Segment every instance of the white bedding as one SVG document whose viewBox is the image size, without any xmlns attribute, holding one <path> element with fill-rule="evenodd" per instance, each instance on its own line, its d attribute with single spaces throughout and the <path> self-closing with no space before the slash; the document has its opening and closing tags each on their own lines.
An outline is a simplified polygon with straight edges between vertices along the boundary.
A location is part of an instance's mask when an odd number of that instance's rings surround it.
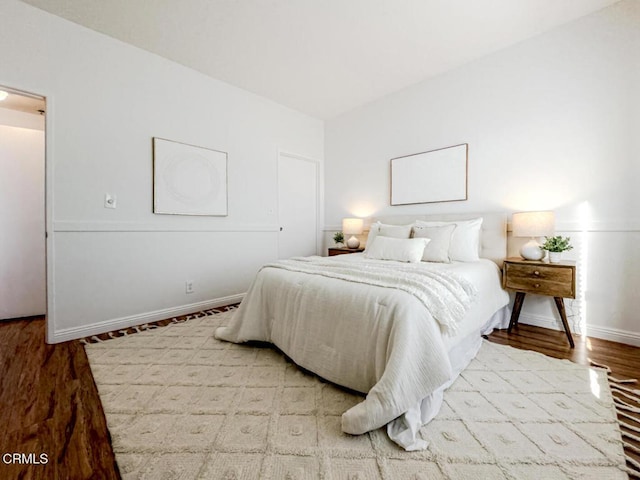
<svg viewBox="0 0 640 480">
<path fill-rule="evenodd" d="M 263 268 L 277 268 L 351 282 L 401 290 L 413 295 L 428 309 L 445 334 L 453 334 L 457 332 L 459 324 L 477 294 L 477 290 L 473 284 L 450 270 L 424 268 L 423 264 L 378 262 L 370 260 L 350 261 L 340 258 L 335 259 L 314 256 L 310 257 L 300 257 L 265 265 Z"/>
<path fill-rule="evenodd" d="M 418 427 L 440 404 L 429 399 L 457 375 L 471 347 L 457 353 L 456 346 L 479 336 L 480 330 L 494 314 L 508 303 L 508 296 L 500 285 L 500 273 L 496 264 L 488 259 L 477 262 L 444 264 L 421 262 L 418 268 L 427 272 L 450 272 L 469 281 L 478 292 L 462 319 L 457 319 L 457 334 L 453 336 L 443 335 L 441 325 L 426 308 L 422 299 L 408 291 L 306 272 L 290 268 L 263 268 L 258 274 L 229 326 L 218 328 L 216 338 L 238 343 L 253 340 L 271 342 L 302 367 L 332 382 L 367 394 L 366 399 L 343 414 L 342 430 L 351 434 L 361 434 L 392 423 L 388 430 L 393 439 L 407 449 L 418 449 L 427 446 L 417 436 Z M 406 268 L 395 262 L 366 259 L 360 253 L 322 260 L 338 262 L 346 268 L 350 263 L 368 265 L 372 270 Z"/>
</svg>

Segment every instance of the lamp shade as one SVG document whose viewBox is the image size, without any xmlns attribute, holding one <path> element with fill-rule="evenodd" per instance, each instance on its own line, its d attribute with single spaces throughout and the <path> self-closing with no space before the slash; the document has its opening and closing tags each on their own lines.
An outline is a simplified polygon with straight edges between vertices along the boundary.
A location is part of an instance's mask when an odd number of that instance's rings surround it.
<svg viewBox="0 0 640 480">
<path fill-rule="evenodd" d="M 512 232 L 514 237 L 536 237 L 553 235 L 555 228 L 555 217 L 553 211 L 541 211 L 539 212 L 524 212 L 514 213 L 512 217 Z"/>
<path fill-rule="evenodd" d="M 362 234 L 363 230 L 363 219 L 359 218 L 344 218 L 342 221 L 342 230 L 343 234 L 348 235 L 357 235 Z"/>
</svg>

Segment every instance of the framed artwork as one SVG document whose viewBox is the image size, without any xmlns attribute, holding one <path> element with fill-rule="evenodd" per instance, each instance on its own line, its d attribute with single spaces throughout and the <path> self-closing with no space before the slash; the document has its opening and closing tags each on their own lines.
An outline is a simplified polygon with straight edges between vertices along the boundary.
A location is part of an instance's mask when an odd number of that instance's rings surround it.
<svg viewBox="0 0 640 480">
<path fill-rule="evenodd" d="M 390 202 L 391 206 L 413 204 L 458 201 L 467 200 L 468 143 L 434 150 L 391 159 L 390 164 L 391 185 Z"/>
<path fill-rule="evenodd" d="M 227 152 L 218 151 L 154 137 L 153 142 L 153 170 L 154 180 L 153 203 L 153 212 L 158 214 L 219 216 L 227 216 Z"/>
</svg>

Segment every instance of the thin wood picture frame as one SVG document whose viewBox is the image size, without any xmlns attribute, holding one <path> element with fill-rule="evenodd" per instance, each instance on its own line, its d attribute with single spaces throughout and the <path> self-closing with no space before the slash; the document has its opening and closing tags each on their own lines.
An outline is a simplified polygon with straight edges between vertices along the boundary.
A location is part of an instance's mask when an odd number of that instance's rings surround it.
<svg viewBox="0 0 640 480">
<path fill-rule="evenodd" d="M 415 204 L 464 201 L 468 200 L 468 143 L 456 145 L 428 151 L 394 158 L 390 159 L 390 205 L 394 206 Z"/>
<path fill-rule="evenodd" d="M 228 156 L 226 152 L 206 148 L 160 138 L 153 136 L 153 213 L 158 214 L 179 215 L 228 216 L 228 185 L 227 168 Z"/>
</svg>

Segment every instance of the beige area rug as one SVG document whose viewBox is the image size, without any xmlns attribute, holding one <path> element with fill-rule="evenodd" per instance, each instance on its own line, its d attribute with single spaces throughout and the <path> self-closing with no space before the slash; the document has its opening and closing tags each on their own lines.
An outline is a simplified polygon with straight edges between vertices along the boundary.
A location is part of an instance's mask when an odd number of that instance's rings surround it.
<svg viewBox="0 0 640 480">
<path fill-rule="evenodd" d="M 214 328 L 228 321 L 233 312 L 224 312 L 85 346 L 104 408 L 118 464 L 124 479 L 237 479 L 413 480 L 464 479 L 626 479 L 624 454 L 611 393 L 603 371 L 484 341 L 479 355 L 445 394 L 444 406 L 438 416 L 420 431 L 422 436 L 431 442 L 427 451 L 406 453 L 390 441 L 383 429 L 360 436 L 349 436 L 340 431 L 340 414 L 362 399 L 300 370 L 273 348 L 228 344 L 213 339 Z"/>
</svg>

